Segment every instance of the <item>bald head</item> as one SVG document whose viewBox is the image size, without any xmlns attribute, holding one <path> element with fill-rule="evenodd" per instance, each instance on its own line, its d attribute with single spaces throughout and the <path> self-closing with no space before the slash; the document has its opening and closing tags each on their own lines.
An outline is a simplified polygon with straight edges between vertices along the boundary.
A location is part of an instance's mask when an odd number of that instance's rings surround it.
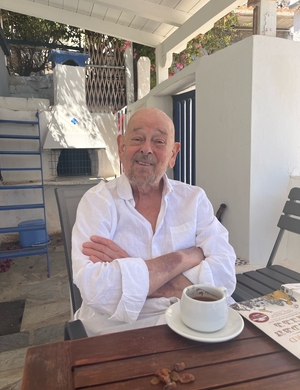
<svg viewBox="0 0 300 390">
<path fill-rule="evenodd" d="M 175 133 L 174 124 L 167 114 L 166 115 L 163 111 L 156 108 L 142 108 L 134 113 L 130 118 L 126 127 L 126 133 L 129 134 L 136 124 L 143 120 L 144 122 L 156 120 L 160 125 L 160 126 L 170 133 L 171 138 L 174 142 Z"/>
</svg>

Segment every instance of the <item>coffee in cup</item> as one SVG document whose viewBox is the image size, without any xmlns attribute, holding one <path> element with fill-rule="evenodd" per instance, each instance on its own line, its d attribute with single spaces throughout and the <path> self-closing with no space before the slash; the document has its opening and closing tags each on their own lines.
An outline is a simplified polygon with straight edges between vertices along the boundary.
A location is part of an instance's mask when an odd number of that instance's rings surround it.
<svg viewBox="0 0 300 390">
<path fill-rule="evenodd" d="M 180 303 L 180 317 L 184 324 L 194 330 L 201 332 L 214 332 L 223 328 L 227 322 L 228 316 L 228 307 L 226 297 L 226 287 L 220 287 L 220 288 L 208 285 L 201 285 L 199 284 L 186 287 L 183 291 Z"/>
</svg>

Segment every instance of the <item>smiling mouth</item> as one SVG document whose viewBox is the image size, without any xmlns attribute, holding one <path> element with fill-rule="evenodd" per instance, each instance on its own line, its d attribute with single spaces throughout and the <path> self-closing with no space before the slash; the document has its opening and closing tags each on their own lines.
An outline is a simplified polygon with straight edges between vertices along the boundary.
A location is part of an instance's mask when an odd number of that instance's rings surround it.
<svg viewBox="0 0 300 390">
<path fill-rule="evenodd" d="M 147 166 L 151 166 L 152 164 L 152 163 L 141 161 L 136 161 L 136 163 L 140 164 L 138 165 Z"/>
</svg>

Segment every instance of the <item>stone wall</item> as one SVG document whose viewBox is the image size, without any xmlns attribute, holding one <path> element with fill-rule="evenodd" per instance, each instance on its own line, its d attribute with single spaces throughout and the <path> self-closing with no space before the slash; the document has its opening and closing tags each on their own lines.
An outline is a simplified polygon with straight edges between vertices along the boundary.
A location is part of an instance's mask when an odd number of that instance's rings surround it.
<svg viewBox="0 0 300 390">
<path fill-rule="evenodd" d="M 34 98 L 49 99 L 51 105 L 55 104 L 54 103 L 53 78 L 53 74 L 41 75 L 43 76 L 36 75 L 32 75 L 27 77 L 23 76 L 9 76 L 10 97 Z"/>
</svg>

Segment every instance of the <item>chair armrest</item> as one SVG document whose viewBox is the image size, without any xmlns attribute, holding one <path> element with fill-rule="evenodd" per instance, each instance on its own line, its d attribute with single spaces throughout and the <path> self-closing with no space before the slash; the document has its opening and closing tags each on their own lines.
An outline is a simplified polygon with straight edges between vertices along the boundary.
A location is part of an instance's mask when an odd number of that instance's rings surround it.
<svg viewBox="0 0 300 390">
<path fill-rule="evenodd" d="M 72 340 L 89 337 L 88 336 L 81 320 L 76 320 L 74 321 L 67 322 L 65 323 L 64 332 L 64 339 L 65 341 L 70 340 Z"/>
</svg>

